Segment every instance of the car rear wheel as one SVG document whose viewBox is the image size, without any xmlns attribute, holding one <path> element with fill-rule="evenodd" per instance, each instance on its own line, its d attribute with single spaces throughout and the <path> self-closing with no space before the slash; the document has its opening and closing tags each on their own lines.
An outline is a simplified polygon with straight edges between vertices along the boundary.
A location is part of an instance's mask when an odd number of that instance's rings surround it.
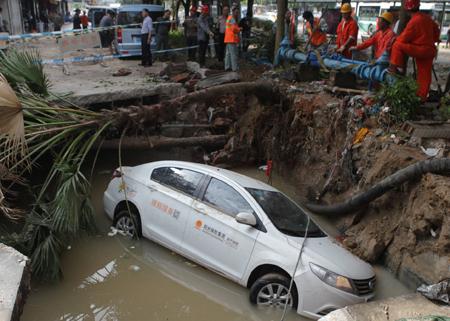
<svg viewBox="0 0 450 321">
<path fill-rule="evenodd" d="M 132 212 L 127 211 L 129 210 L 121 210 L 116 216 L 114 227 L 123 232 L 127 236 L 135 238 L 141 236 L 141 224 L 139 214 Z"/>
<path fill-rule="evenodd" d="M 287 301 L 288 307 L 297 307 L 297 295 L 295 287 L 288 293 L 290 283 L 290 279 L 283 275 L 276 273 L 269 273 L 257 279 L 251 287 L 250 290 L 250 302 L 259 306 L 264 306 L 280 308 L 284 308 Z"/>
</svg>

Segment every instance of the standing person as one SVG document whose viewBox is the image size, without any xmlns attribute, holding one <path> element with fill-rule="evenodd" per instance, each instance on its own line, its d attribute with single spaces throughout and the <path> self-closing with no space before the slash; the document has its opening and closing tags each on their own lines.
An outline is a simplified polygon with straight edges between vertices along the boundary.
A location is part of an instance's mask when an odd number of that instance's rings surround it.
<svg viewBox="0 0 450 321">
<path fill-rule="evenodd" d="M 156 50 L 161 51 L 159 50 L 164 50 L 164 51 L 169 49 L 169 33 L 171 25 L 170 19 L 171 11 L 169 10 L 165 10 L 163 16 L 157 19 L 158 24 L 157 22 L 155 29 L 156 37 Z M 167 52 L 166 51 L 163 55 L 166 59 L 167 57 Z"/>
<path fill-rule="evenodd" d="M 251 30 L 252 21 L 252 17 L 247 13 L 247 14 L 244 18 L 243 17 L 239 23 L 239 27 L 241 28 L 242 32 L 242 50 L 243 52 L 247 52 L 250 44 Z"/>
<path fill-rule="evenodd" d="M 189 16 L 185 18 L 185 20 L 183 23 L 184 30 L 184 34 L 186 39 L 187 46 L 189 47 L 193 47 L 197 46 L 197 7 L 191 5 L 189 13 Z M 188 51 L 188 57 L 189 61 L 195 61 L 196 57 L 196 53 L 197 49 L 195 48 L 189 48 Z"/>
<path fill-rule="evenodd" d="M 343 55 L 345 57 L 351 59 L 353 54 L 348 50 L 351 46 L 355 46 L 357 44 L 358 28 L 357 22 L 351 17 L 352 11 L 351 5 L 348 3 L 344 3 L 341 7 L 340 11 L 342 15 L 342 20 L 339 24 L 337 28 L 337 40 L 336 42 L 337 48 L 336 52 Z"/>
<path fill-rule="evenodd" d="M 100 33 L 101 42 L 102 48 L 107 48 L 107 46 L 110 50 L 111 54 L 113 54 L 112 41 L 113 43 L 114 37 L 114 29 L 110 28 L 112 27 L 114 23 L 113 19 L 114 15 L 114 13 L 112 10 L 108 10 L 105 15 L 104 15 L 100 21 L 99 26 L 101 28 L 108 28 L 105 30 L 101 30 Z"/>
<path fill-rule="evenodd" d="M 235 72 L 238 71 L 238 54 L 239 34 L 241 30 L 238 25 L 239 9 L 237 6 L 232 9 L 232 14 L 228 17 L 226 25 L 225 39 L 224 41 L 226 45 L 225 64 L 225 70 L 227 71 L 231 70 Z"/>
<path fill-rule="evenodd" d="M 308 36 L 308 43 L 312 49 L 317 49 L 326 44 L 327 40 L 326 30 L 328 29 L 327 23 L 324 19 L 316 18 L 313 15 L 311 11 L 305 11 L 302 16 L 306 23 L 306 29 Z"/>
<path fill-rule="evenodd" d="M 80 9 L 77 8 L 75 11 L 75 14 L 73 18 L 73 29 L 76 30 L 82 29 L 81 24 L 80 11 L 81 13 Z"/>
<path fill-rule="evenodd" d="M 230 9 L 228 5 L 224 5 L 222 9 L 222 15 L 218 17 L 218 29 L 216 50 L 216 54 L 219 62 L 223 62 L 224 61 L 225 53 L 225 42 L 224 44 L 226 25 L 227 19 L 230 13 Z"/>
<path fill-rule="evenodd" d="M 353 46 L 349 48 L 350 52 L 362 50 L 373 46 L 375 50 L 374 58 L 377 59 L 382 56 L 385 51 L 390 52 L 393 42 L 395 38 L 395 34 L 390 27 L 394 19 L 393 15 L 388 12 L 384 12 L 379 18 L 378 16 L 377 30 L 374 35 L 362 43 L 357 46 Z"/>
<path fill-rule="evenodd" d="M 210 37 L 213 37 L 214 35 L 210 28 L 209 9 L 208 5 L 203 5 L 201 10 L 201 14 L 198 20 L 197 38 L 199 45 L 199 64 L 203 67 L 205 64 L 205 59 L 206 53 L 208 46 Z"/>
<path fill-rule="evenodd" d="M 285 38 L 286 36 L 289 40 L 291 47 L 294 46 L 295 36 L 295 18 L 293 14 L 290 10 L 287 10 L 285 14 Z"/>
<path fill-rule="evenodd" d="M 89 21 L 88 17 L 85 10 L 84 9 L 82 17 L 81 15 L 80 17 L 81 23 L 83 29 L 88 29 Z"/>
<path fill-rule="evenodd" d="M 141 66 L 148 67 L 152 65 L 151 42 L 152 33 L 153 29 L 153 23 L 149 10 L 145 8 L 143 9 L 141 14 L 144 19 L 142 24 L 141 33 L 141 45 L 142 57 L 142 61 Z"/>
<path fill-rule="evenodd" d="M 429 15 L 419 11 L 420 4 L 420 0 L 405 0 L 405 9 L 410 13 L 411 18 L 403 31 L 398 37 L 394 43 L 392 49 L 389 71 L 393 73 L 402 73 L 405 69 L 405 55 L 409 56 L 415 59 L 417 66 L 417 82 L 419 87 L 416 94 L 420 97 L 423 102 L 426 101 L 432 79 L 431 76 L 433 61 L 437 53 L 437 51 L 435 43 L 439 42 L 440 31 L 438 26 Z"/>
</svg>

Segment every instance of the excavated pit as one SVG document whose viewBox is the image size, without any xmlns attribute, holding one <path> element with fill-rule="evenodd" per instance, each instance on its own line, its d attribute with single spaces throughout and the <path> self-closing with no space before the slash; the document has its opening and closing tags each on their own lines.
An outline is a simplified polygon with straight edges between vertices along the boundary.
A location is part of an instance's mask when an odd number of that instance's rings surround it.
<svg viewBox="0 0 450 321">
<path fill-rule="evenodd" d="M 355 116 L 355 110 L 348 99 L 325 93 L 308 93 L 308 84 L 303 93 L 287 94 L 279 104 L 264 106 L 256 100 L 249 100 L 248 108 L 234 126 L 234 133 L 223 150 L 211 154 L 212 162 L 216 164 L 263 164 L 270 158 L 277 173 L 289 179 L 296 187 L 304 202 L 319 201 L 329 204 L 342 201 L 355 194 L 365 190 L 382 179 L 411 164 L 427 158 L 419 146 L 441 146 L 440 157 L 449 157 L 448 140 L 418 140 L 395 128 L 383 128 L 381 119 L 371 118 L 361 121 Z M 407 285 L 414 288 L 423 283 L 432 284 L 450 276 L 449 264 L 450 256 L 450 177 L 428 174 L 417 180 L 408 182 L 394 189 L 355 213 L 332 219 L 343 235 L 343 245 L 360 257 L 372 263 L 380 263 L 386 266 Z M 360 142 L 353 142 L 358 129 L 365 127 L 370 131 Z"/>
</svg>

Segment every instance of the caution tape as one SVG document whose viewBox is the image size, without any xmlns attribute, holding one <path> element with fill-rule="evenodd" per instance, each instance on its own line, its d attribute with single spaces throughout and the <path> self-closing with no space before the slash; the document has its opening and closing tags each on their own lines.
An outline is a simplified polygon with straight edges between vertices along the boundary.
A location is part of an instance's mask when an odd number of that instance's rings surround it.
<svg viewBox="0 0 450 321">
<path fill-rule="evenodd" d="M 7 40 L 11 41 L 22 40 L 32 40 L 36 39 L 61 37 L 67 35 L 79 34 L 91 32 L 97 32 L 115 29 L 131 27 L 141 26 L 141 24 L 127 24 L 125 25 L 119 25 L 108 27 L 100 27 L 88 29 L 73 29 L 65 31 L 59 31 L 36 33 L 21 34 L 11 35 L 0 35 L 0 40 Z M 153 25 L 173 23 L 173 22 L 162 21 L 160 22 L 153 22 Z"/>
<path fill-rule="evenodd" d="M 99 55 L 81 56 L 66 58 L 47 59 L 41 60 L 42 64 L 47 64 L 60 65 L 68 63 L 92 62 L 101 62 L 106 60 L 129 57 L 136 57 L 136 55 L 130 54 L 113 54 L 111 55 Z M 197 46 L 193 46 L 177 48 L 164 50 L 160 50 L 152 51 L 152 54 L 159 54 L 172 52 L 183 51 L 196 48 L 200 46 L 196 45 Z M 209 46 L 213 46 L 218 43 L 212 43 L 214 44 L 209 44 Z"/>
</svg>

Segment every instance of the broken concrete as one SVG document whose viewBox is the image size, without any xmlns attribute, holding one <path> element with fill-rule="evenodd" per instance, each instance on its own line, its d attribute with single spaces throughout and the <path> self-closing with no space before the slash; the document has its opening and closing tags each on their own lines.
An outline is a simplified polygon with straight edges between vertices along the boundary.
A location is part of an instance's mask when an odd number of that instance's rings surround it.
<svg viewBox="0 0 450 321">
<path fill-rule="evenodd" d="M 0 243 L 0 321 L 18 321 L 22 312 L 27 296 L 30 290 L 30 286 L 31 272 L 28 258 L 12 248 Z"/>
<path fill-rule="evenodd" d="M 450 316 L 450 307 L 441 306 L 433 303 L 418 294 L 412 294 L 379 301 L 349 306 L 332 312 L 326 316 L 319 319 L 319 321 L 388 321 L 412 318 L 419 318 L 431 315 L 436 316 Z"/>
</svg>

